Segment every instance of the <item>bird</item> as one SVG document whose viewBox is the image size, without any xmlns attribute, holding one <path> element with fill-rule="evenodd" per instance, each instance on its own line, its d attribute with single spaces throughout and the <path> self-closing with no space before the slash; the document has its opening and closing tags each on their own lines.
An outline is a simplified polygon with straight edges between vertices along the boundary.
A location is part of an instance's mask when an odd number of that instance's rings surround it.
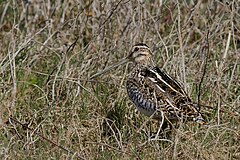
<svg viewBox="0 0 240 160">
<path fill-rule="evenodd" d="M 206 123 L 201 114 L 183 88 L 177 81 L 161 69 L 157 67 L 153 60 L 153 54 L 151 50 L 145 43 L 140 43 L 133 46 L 131 51 L 127 58 L 129 61 L 133 62 L 134 66 L 126 82 L 126 87 L 128 95 L 130 99 L 135 105 L 138 110 L 142 113 L 147 116 L 152 116 L 156 119 L 162 119 L 163 114 L 168 120 L 187 120 L 194 121 L 201 124 L 205 124 Z"/>
<path fill-rule="evenodd" d="M 175 80 L 168 74 L 158 67 L 153 60 L 153 54 L 151 50 L 146 43 L 138 43 L 132 47 L 128 56 L 118 63 L 109 67 L 103 71 L 96 74 L 91 77 L 92 78 L 96 77 L 103 73 L 108 71 L 115 67 L 123 64 L 127 62 L 132 62 L 133 64 L 132 68 L 129 73 L 126 82 L 126 88 L 128 96 L 133 103 L 136 107 L 142 114 L 155 119 L 161 119 L 165 118 L 171 121 L 180 121 L 184 120 L 196 122 L 200 124 L 204 124 L 206 123 L 202 115 L 183 88 L 180 83 Z"/>
</svg>

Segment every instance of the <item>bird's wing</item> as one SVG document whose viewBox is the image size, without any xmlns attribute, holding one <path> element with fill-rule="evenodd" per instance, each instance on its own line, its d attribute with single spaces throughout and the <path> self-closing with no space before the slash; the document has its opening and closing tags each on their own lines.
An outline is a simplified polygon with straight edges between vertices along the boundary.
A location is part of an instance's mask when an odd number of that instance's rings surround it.
<svg viewBox="0 0 240 160">
<path fill-rule="evenodd" d="M 161 78 L 163 82 L 164 81 L 172 87 L 171 89 L 174 91 L 179 93 L 185 96 L 186 96 L 186 92 L 185 92 L 180 84 L 169 75 L 161 70 L 160 68 L 156 67 L 152 70 L 150 71 L 155 74 L 158 78 L 160 75 L 160 80 Z"/>
<path fill-rule="evenodd" d="M 160 98 L 161 100 L 161 104 L 167 104 L 164 106 L 166 110 L 167 109 L 168 113 L 171 114 L 175 115 L 178 117 L 184 116 L 185 117 L 194 117 L 199 115 L 200 114 L 196 108 L 192 105 L 192 101 L 191 100 L 183 89 L 180 84 L 168 75 L 159 69 L 159 68 L 156 67 L 152 69 L 146 69 L 145 74 L 145 83 L 149 85 L 147 86 L 152 86 L 156 95 L 155 95 L 157 99 L 158 103 Z"/>
</svg>

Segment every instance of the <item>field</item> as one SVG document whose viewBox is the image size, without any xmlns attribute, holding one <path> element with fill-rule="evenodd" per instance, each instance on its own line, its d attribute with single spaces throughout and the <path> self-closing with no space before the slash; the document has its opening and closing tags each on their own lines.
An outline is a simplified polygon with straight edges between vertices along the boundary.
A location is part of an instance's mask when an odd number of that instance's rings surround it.
<svg viewBox="0 0 240 160">
<path fill-rule="evenodd" d="M 198 1 L 191 0 L 179 1 L 170 0 L 166 1 L 138 0 L 139 1 L 121 0 L 106 1 L 66 0 L 47 1 L 37 0 L 12 0 L 6 1 L 0 0 L 0 159 L 177 159 L 188 160 L 186 159 L 213 160 L 240 159 L 240 5 L 239 1 L 202 0 Z M 137 112 L 134 105 L 128 98 L 125 87 L 125 83 L 131 64 L 120 66 L 93 79 L 88 78 L 125 58 L 134 44 L 142 41 L 150 46 L 154 54 L 154 61 L 165 71 L 180 82 L 194 102 L 198 103 L 209 125 L 201 126 L 193 122 L 178 123 L 171 132 L 164 131 L 159 137 L 152 138 L 152 133 L 158 131 L 159 123 Z"/>
</svg>

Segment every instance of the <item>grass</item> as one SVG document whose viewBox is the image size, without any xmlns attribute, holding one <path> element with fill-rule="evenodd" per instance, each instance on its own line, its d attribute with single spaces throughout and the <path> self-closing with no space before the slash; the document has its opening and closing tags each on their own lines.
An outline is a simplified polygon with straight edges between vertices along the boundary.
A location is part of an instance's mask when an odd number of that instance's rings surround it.
<svg viewBox="0 0 240 160">
<path fill-rule="evenodd" d="M 108 1 L 53 1 L 0 1 L 0 99 L 1 103 L 0 120 L 0 159 L 157 159 L 240 159 L 240 98 L 240 67 L 239 63 L 240 41 L 240 4 L 236 1 L 200 1 L 196 3 L 192 1 Z M 137 112 L 127 96 L 124 83 L 128 72 L 128 66 L 123 66 L 89 81 L 90 76 L 117 62 L 128 54 L 131 46 L 138 42 L 145 42 L 152 48 L 157 64 L 183 84 L 192 100 L 211 107 L 200 107 L 209 123 L 207 126 L 201 127 L 191 122 L 182 124 L 171 133 L 154 140 L 149 139 L 150 132 L 158 130 L 160 124 L 155 121 L 150 120 Z"/>
</svg>

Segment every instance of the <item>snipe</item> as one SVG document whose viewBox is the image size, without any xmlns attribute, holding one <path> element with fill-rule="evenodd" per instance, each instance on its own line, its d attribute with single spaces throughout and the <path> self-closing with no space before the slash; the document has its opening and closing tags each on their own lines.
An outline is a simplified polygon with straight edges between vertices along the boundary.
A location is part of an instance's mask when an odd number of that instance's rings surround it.
<svg viewBox="0 0 240 160">
<path fill-rule="evenodd" d="M 130 53 L 124 60 L 117 64 L 106 69 L 102 72 L 94 75 L 90 78 L 93 78 L 113 68 L 129 61 L 133 62 L 134 64 L 133 70 L 129 74 L 128 78 L 126 82 L 126 87 L 128 95 L 131 100 L 135 105 L 140 112 L 147 116 L 152 116 L 156 119 L 162 119 L 162 116 L 170 120 L 191 120 L 204 125 L 205 122 L 201 114 L 194 105 L 189 97 L 179 83 L 170 76 L 157 67 L 154 62 L 152 53 L 149 47 L 145 44 L 136 44 L 132 49 Z"/>
</svg>

